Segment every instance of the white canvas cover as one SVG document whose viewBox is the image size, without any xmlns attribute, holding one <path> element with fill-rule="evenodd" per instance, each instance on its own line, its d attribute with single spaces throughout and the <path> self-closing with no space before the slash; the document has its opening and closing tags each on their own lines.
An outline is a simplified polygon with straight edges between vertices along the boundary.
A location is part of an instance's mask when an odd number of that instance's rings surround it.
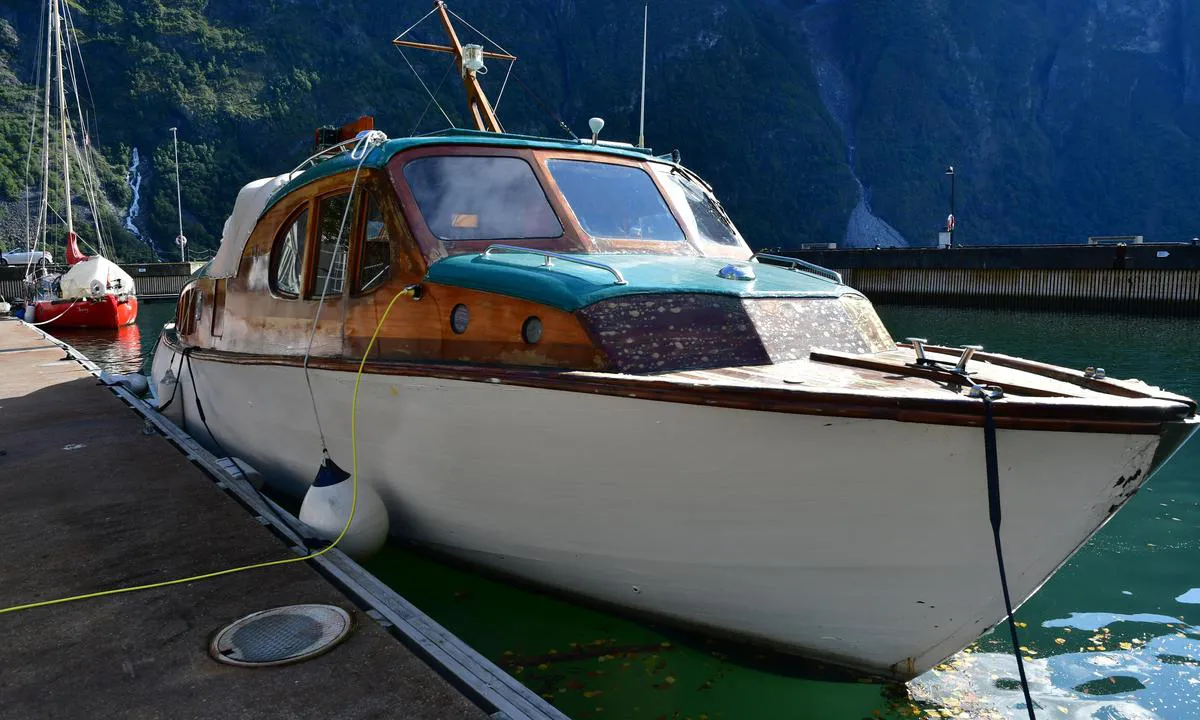
<svg viewBox="0 0 1200 720">
<path fill-rule="evenodd" d="M 134 280 L 117 265 L 103 257 L 95 256 L 73 265 L 59 279 L 62 298 L 73 299 L 96 297 L 106 294 L 121 295 L 133 295 L 135 291 Z"/>
<path fill-rule="evenodd" d="M 206 277 L 221 278 L 230 278 L 236 275 L 249 237 L 272 194 L 293 178 L 292 173 L 274 177 L 259 179 L 248 184 L 240 190 L 236 199 L 233 211 L 224 225 L 220 247 L 205 272 Z"/>
</svg>

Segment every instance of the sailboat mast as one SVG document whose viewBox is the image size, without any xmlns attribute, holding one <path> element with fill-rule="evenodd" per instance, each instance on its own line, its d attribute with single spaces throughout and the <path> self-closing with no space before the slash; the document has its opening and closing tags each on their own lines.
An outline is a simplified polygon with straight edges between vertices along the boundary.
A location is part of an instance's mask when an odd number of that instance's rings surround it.
<svg viewBox="0 0 1200 720">
<path fill-rule="evenodd" d="M 35 235 L 30 242 L 32 249 L 36 249 L 46 235 L 49 219 L 49 183 L 50 161 L 50 121 L 51 81 L 54 38 L 55 29 L 52 19 L 46 16 L 46 57 L 45 61 L 42 148 L 42 169 L 41 198 Z M 52 7 L 48 6 L 48 15 L 52 11 Z"/>
<path fill-rule="evenodd" d="M 65 206 L 65 217 L 67 225 L 68 240 L 74 236 L 73 226 L 70 166 L 68 147 L 68 122 L 66 110 L 62 49 L 63 40 L 60 14 L 59 9 L 59 0 L 51 0 L 51 13 L 55 31 L 55 50 L 57 69 L 58 97 L 64 184 Z"/>
</svg>

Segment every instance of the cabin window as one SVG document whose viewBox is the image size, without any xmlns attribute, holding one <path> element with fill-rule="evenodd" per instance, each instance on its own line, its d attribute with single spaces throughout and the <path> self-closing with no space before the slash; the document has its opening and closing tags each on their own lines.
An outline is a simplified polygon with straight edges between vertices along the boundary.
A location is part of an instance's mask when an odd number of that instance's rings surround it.
<svg viewBox="0 0 1200 720">
<path fill-rule="evenodd" d="M 350 201 L 349 193 L 325 197 L 320 201 L 319 230 L 315 277 L 311 295 L 313 297 L 341 295 L 345 279 L 348 241 L 346 241 L 354 224 L 354 218 L 349 215 Z"/>
<path fill-rule="evenodd" d="M 676 170 L 670 169 L 658 173 L 685 225 L 700 240 L 727 246 L 740 246 L 742 241 L 731 221 L 716 200 L 699 183 Z"/>
<path fill-rule="evenodd" d="M 296 218 L 276 242 L 272 260 L 272 273 L 274 289 L 280 295 L 298 297 L 300 292 L 303 262 L 305 251 L 308 221 L 308 210 L 304 209 Z"/>
<path fill-rule="evenodd" d="M 359 293 L 368 293 L 378 288 L 388 279 L 390 272 L 391 246 L 387 226 L 380 206 L 374 194 L 366 194 L 367 203 L 358 283 Z"/>
<path fill-rule="evenodd" d="M 636 167 L 577 160 L 549 160 L 547 164 L 552 175 L 585 232 L 596 238 L 671 241 L 683 241 L 685 236 L 654 182 L 646 172 Z"/>
<path fill-rule="evenodd" d="M 427 226 L 436 237 L 445 241 L 493 240 L 558 238 L 563 234 L 563 229 L 531 167 L 524 159 L 507 157 L 443 156 L 416 159 L 404 165 L 404 174 Z"/>
</svg>

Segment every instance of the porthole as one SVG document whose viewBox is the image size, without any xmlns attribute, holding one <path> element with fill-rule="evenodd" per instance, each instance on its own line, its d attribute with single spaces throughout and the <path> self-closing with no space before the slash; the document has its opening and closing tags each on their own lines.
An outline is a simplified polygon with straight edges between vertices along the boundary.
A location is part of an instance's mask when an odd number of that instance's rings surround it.
<svg viewBox="0 0 1200 720">
<path fill-rule="evenodd" d="M 459 334 L 465 333 L 468 327 L 470 320 L 470 314 L 466 305 L 462 304 L 458 304 L 453 309 L 450 318 L 451 327 L 454 333 Z"/>
<path fill-rule="evenodd" d="M 527 344 L 536 344 L 541 340 L 543 333 L 543 325 L 541 320 L 535 316 L 530 316 L 524 323 L 522 329 L 522 337 Z"/>
</svg>

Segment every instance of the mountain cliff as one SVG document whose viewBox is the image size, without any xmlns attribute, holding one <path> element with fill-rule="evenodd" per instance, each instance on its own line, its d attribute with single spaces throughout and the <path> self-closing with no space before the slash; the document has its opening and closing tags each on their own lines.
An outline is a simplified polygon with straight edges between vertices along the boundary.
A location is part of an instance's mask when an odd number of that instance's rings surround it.
<svg viewBox="0 0 1200 720">
<path fill-rule="evenodd" d="M 710 180 L 752 245 L 772 249 L 826 241 L 854 245 L 931 244 L 949 209 L 948 164 L 956 167 L 956 242 L 1078 242 L 1097 234 L 1143 234 L 1149 240 L 1184 240 L 1200 234 L 1200 208 L 1190 201 L 1200 162 L 1199 3 L 1195 0 L 917 0 L 909 4 L 882 0 L 654 0 L 651 5 L 646 141 L 662 153 L 678 147 L 685 162 Z M 126 212 L 134 195 L 125 176 L 137 148 L 140 207 L 132 226 L 168 256 L 177 231 L 171 127 L 178 127 L 185 229 L 194 250 L 213 247 L 239 187 L 253 178 L 285 171 L 308 155 L 313 128 L 371 114 L 390 136 L 437 130 L 450 124 L 412 76 L 404 57 L 412 62 L 454 124 L 465 125 L 461 93 L 443 55 L 393 49 L 391 40 L 430 9 L 428 3 L 373 0 L 172 0 L 87 0 L 73 6 L 95 110 L 94 144 L 106 159 L 105 188 L 114 206 Z M 485 84 L 508 131 L 563 136 L 558 117 L 581 136 L 591 115 L 605 117 L 607 139 L 637 138 L 642 3 L 617 0 L 459 0 L 451 8 L 520 58 L 506 84 L 505 63 L 491 60 Z M 12 219 L 21 214 L 28 108 L 42 2 L 20 0 L 0 6 L 0 204 L 0 243 L 15 244 Z M 414 40 L 443 42 L 432 17 L 412 32 Z M 149 253 L 128 231 L 114 230 L 128 254 Z M 468 27 L 463 41 L 482 39 Z"/>
</svg>

